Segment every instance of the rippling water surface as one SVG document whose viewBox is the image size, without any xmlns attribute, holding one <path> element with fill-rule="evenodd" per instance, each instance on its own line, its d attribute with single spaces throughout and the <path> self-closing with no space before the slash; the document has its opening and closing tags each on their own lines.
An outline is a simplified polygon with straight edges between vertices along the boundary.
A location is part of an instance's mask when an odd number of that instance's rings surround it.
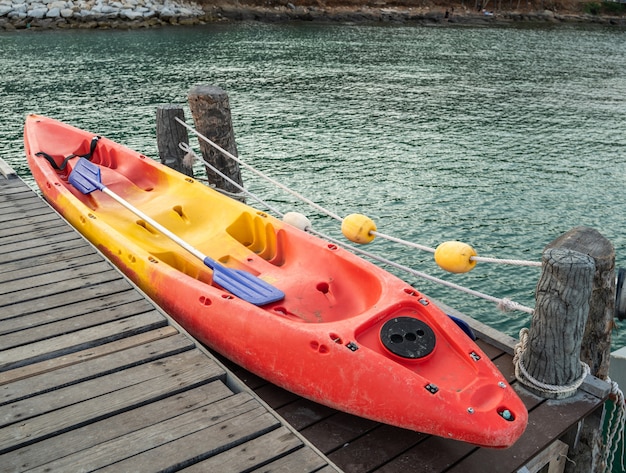
<svg viewBox="0 0 626 473">
<path fill-rule="evenodd" d="M 75 31 L 0 33 L 0 155 L 32 183 L 23 153 L 22 134 L 24 117 L 30 112 L 48 115 L 106 136 L 156 158 L 155 109 L 161 103 L 185 103 L 187 91 L 196 83 L 219 85 L 229 93 L 239 154 L 249 163 L 341 216 L 359 211 L 373 218 L 382 232 L 434 247 L 447 239 L 469 242 L 483 256 L 540 260 L 543 247 L 563 232 L 580 225 L 593 226 L 615 244 L 618 266 L 626 267 L 624 194 L 626 170 L 626 40 L 624 31 L 592 27 L 524 28 L 468 28 L 336 25 L 272 25 L 254 23 L 138 31 Z M 436 267 L 430 254 L 378 240 L 367 248 L 401 263 L 464 286 L 532 306 L 539 269 L 480 264 L 468 275 L 449 275 Z M 405 275 L 401 276 L 427 293 L 512 336 L 529 323 L 528 314 L 499 312 L 491 303 Z M 301 205 L 244 171 L 245 186 L 285 212 L 295 209 L 307 213 L 318 229 L 338 236 L 338 224 Z M 626 330 L 614 332 L 614 347 L 626 345 Z"/>
</svg>

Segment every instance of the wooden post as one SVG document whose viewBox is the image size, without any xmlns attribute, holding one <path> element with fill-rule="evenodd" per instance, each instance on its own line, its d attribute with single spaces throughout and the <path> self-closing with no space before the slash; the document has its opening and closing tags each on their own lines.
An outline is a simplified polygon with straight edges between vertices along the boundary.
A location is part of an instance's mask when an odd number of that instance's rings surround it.
<svg viewBox="0 0 626 473">
<path fill-rule="evenodd" d="M 227 93 L 219 87 L 207 85 L 199 85 L 192 88 L 188 93 L 188 101 L 197 131 L 202 134 L 233 155 L 237 157 L 237 151 L 232 123 L 229 101 Z M 200 138 L 199 142 L 203 158 L 239 185 L 243 185 L 242 179 L 238 163 L 222 154 Z M 239 189 L 209 168 L 206 171 L 210 183 L 228 192 L 239 193 Z"/>
<path fill-rule="evenodd" d="M 607 380 L 610 361 L 611 339 L 611 332 L 614 326 L 615 290 L 615 253 L 613 245 L 597 231 L 588 227 L 577 227 L 559 237 L 546 247 L 568 249 L 588 254 L 594 260 L 595 270 L 588 318 L 584 332 L 581 349 L 581 360 L 589 365 L 591 374 L 603 380 Z M 580 426 L 570 447 L 569 460 L 565 470 L 569 473 L 601 473 L 607 471 L 607 466 L 603 464 L 602 457 L 604 411 L 588 416 Z"/>
<path fill-rule="evenodd" d="M 558 248 L 548 248 L 543 255 L 543 268 L 536 292 L 536 305 L 530 328 L 528 345 L 521 358 L 523 365 L 530 376 L 544 384 L 559 386 L 567 386 L 579 379 L 582 374 L 582 368 L 580 364 L 580 353 L 583 333 L 588 314 L 595 266 L 592 258 L 579 252 Z M 567 393 L 549 392 L 533 386 L 525 386 L 531 391 L 545 398 L 558 399 L 574 395 L 575 391 Z"/>
<path fill-rule="evenodd" d="M 603 380 L 607 379 L 609 370 L 611 346 L 611 333 L 614 327 L 615 293 L 615 251 L 611 242 L 594 229 L 587 227 L 577 227 L 564 234 L 549 244 L 547 248 L 562 248 L 580 252 L 589 255 L 595 262 L 595 271 L 588 320 L 584 332 L 581 355 L 581 360 L 590 366 L 591 374 Z"/>
<path fill-rule="evenodd" d="M 179 148 L 179 143 L 189 143 L 187 129 L 175 120 L 176 117 L 184 121 L 184 112 L 181 106 L 170 104 L 162 104 L 157 107 L 156 118 L 156 124 L 157 144 L 161 163 L 187 175 L 193 177 L 193 171 L 191 163 L 186 163 L 184 159 L 185 152 Z"/>
</svg>

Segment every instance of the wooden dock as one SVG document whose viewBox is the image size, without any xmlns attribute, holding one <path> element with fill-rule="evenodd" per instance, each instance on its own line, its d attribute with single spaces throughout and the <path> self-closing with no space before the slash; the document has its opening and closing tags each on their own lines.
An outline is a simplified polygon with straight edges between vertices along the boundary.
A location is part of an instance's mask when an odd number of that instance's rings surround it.
<svg viewBox="0 0 626 473">
<path fill-rule="evenodd" d="M 89 471 L 100 469 L 115 471 L 261 471 L 326 472 L 341 470 L 350 473 L 439 472 L 466 473 L 483 471 L 533 473 L 550 464 L 550 473 L 563 471 L 569 446 L 574 446 L 581 421 L 598 418 L 609 389 L 590 378 L 575 397 L 562 401 L 547 401 L 532 395 L 514 381 L 511 340 L 472 320 L 479 337 L 479 345 L 511 382 L 530 411 L 529 426 L 520 440 L 508 450 L 493 450 L 384 425 L 336 411 L 286 392 L 204 349 L 165 315 L 19 179 L 0 178 L 0 472 L 27 471 Z"/>
<path fill-rule="evenodd" d="M 0 471 L 90 471 L 98 469 L 113 471 L 286 471 L 331 472 L 337 469 L 288 424 L 269 409 L 256 395 L 227 372 L 217 360 L 162 313 L 113 266 L 19 179 L 0 176 Z"/>
</svg>

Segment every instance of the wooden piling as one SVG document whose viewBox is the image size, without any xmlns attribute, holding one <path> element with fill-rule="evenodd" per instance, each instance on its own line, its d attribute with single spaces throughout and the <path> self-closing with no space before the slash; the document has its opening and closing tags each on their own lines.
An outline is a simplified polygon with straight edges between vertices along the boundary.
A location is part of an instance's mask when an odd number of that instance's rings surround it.
<svg viewBox="0 0 626 473">
<path fill-rule="evenodd" d="M 567 386 L 581 378 L 583 370 L 580 363 L 580 355 L 583 332 L 588 315 L 595 267 L 592 257 L 575 251 L 559 248 L 548 248 L 543 255 L 543 267 L 542 274 L 537 286 L 535 312 L 532 319 L 529 335 L 528 345 L 520 358 L 529 376 L 540 382 L 527 384 L 527 388 L 536 394 L 546 398 L 559 399 L 572 396 L 576 391 L 563 392 L 540 387 L 540 383 L 555 386 Z"/>
<path fill-rule="evenodd" d="M 597 231 L 588 227 L 577 227 L 562 235 L 546 246 L 544 253 L 543 270 L 536 292 L 536 307 L 528 337 L 529 341 L 520 359 L 529 374 L 541 383 L 557 386 L 570 385 L 582 377 L 580 360 L 587 364 L 592 375 L 602 379 L 607 379 L 610 357 L 610 348 L 615 302 L 615 253 L 612 244 Z M 603 408 L 588 416 L 566 439 L 569 446 L 568 463 L 565 470 L 569 473 L 599 473 L 605 471 L 601 449 L 603 442 Z M 530 390 L 543 397 L 561 399 L 568 396 L 564 394 L 546 392 L 542 387 L 525 386 Z"/>
<path fill-rule="evenodd" d="M 559 248 L 568 249 L 589 255 L 594 260 L 595 268 L 588 320 L 585 328 L 581 350 L 581 360 L 588 364 L 593 375 L 601 379 L 606 380 L 608 376 L 611 348 L 611 333 L 614 327 L 615 291 L 615 251 L 612 243 L 596 230 L 588 227 L 577 227 L 559 237 L 549 244 L 547 248 Z"/>
<path fill-rule="evenodd" d="M 589 305 L 589 314 L 582 338 L 580 359 L 589 365 L 591 374 L 603 380 L 607 379 L 609 370 L 611 346 L 611 333 L 614 327 L 615 291 L 615 251 L 612 243 L 596 230 L 588 227 L 577 227 L 559 237 L 549 244 L 546 248 L 556 248 L 567 249 L 586 254 L 593 259 L 595 268 Z M 604 409 L 600 409 L 579 424 L 576 435 L 571 438 L 569 444 L 570 448 L 566 470 L 569 473 L 603 473 L 611 467 L 603 464 L 602 450 L 604 443 L 603 433 Z"/>
<path fill-rule="evenodd" d="M 156 124 L 157 144 L 161 163 L 187 175 L 193 177 L 193 169 L 191 163 L 184 160 L 185 152 L 179 148 L 179 143 L 189 143 L 187 129 L 175 120 L 176 117 L 184 121 L 184 112 L 181 106 L 173 104 L 162 104 L 157 107 L 156 118 Z"/>
<path fill-rule="evenodd" d="M 194 121 L 196 130 L 236 157 L 237 150 L 232 122 L 228 94 L 221 88 L 209 85 L 198 85 L 191 88 L 188 94 L 188 101 Z M 243 183 L 238 163 L 222 154 L 200 138 L 199 143 L 204 159 L 222 172 L 229 178 L 241 186 Z M 206 169 L 209 182 L 218 188 L 231 193 L 239 193 L 241 190 L 208 167 Z"/>
</svg>

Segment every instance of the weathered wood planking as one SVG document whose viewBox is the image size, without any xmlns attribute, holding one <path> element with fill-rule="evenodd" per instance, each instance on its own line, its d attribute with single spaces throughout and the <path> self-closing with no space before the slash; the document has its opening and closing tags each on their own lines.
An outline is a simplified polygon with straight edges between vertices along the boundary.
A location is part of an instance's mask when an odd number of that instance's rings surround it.
<svg viewBox="0 0 626 473">
<path fill-rule="evenodd" d="M 543 451 L 550 448 L 554 441 L 576 426 L 579 421 L 601 407 L 603 400 L 582 391 L 565 402 L 547 401 L 534 395 L 516 383 L 511 355 L 501 349 L 479 339 L 477 343 L 500 370 L 523 400 L 529 412 L 529 422 L 526 432 L 512 448 L 502 450 L 481 448 L 462 442 L 422 434 L 388 426 L 333 410 L 294 395 L 257 377 L 223 358 L 222 362 L 283 417 L 295 427 L 336 465 L 347 473 L 374 472 L 378 473 L 433 472 L 467 473 L 484 472 L 487 464 L 491 473 L 505 473 L 516 472 Z"/>
<path fill-rule="evenodd" d="M 337 470 L 330 462 L 245 388 L 189 336 L 170 324 L 168 319 L 19 179 L 0 179 L 0 472 L 29 471 L 85 471 L 95 469 L 114 471 L 174 471 L 186 468 L 202 471 L 250 471 L 255 470 L 328 472 Z"/>
</svg>

